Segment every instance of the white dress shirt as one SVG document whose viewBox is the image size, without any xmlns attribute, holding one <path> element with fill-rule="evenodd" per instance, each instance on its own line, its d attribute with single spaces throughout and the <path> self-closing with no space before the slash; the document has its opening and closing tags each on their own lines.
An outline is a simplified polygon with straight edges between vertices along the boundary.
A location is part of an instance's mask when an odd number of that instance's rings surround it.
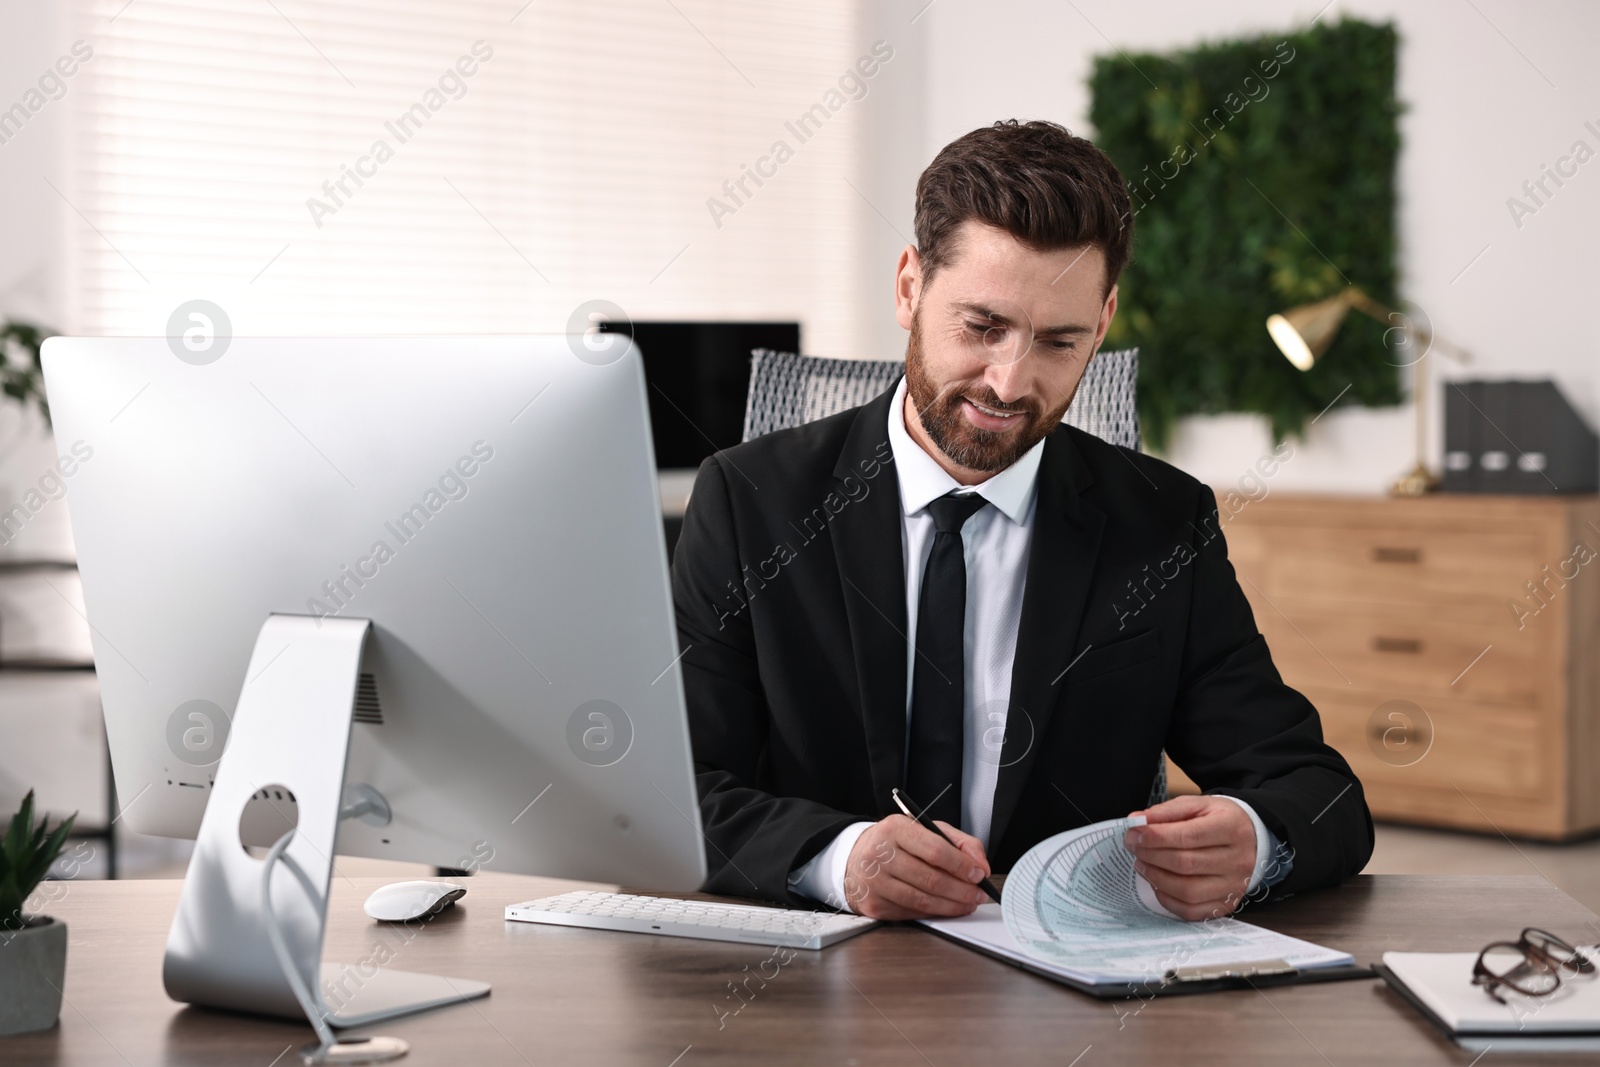
<svg viewBox="0 0 1600 1067">
<path fill-rule="evenodd" d="M 887 430 L 899 486 L 902 509 L 901 536 L 906 588 L 906 715 L 910 721 L 920 587 L 936 528 L 927 504 L 951 492 L 975 492 L 989 502 L 970 517 L 961 531 L 967 578 L 964 689 L 964 752 L 960 802 L 961 826 L 988 849 L 993 803 L 1007 721 L 1012 673 L 1032 535 L 1038 471 L 1045 445 L 1042 440 L 1010 466 L 971 488 L 960 485 L 911 437 L 905 425 L 906 381 L 902 378 L 890 403 Z M 836 908 L 849 909 L 843 889 L 847 860 L 860 834 L 873 823 L 864 821 L 851 824 L 810 861 L 789 875 L 790 889 Z M 1248 813 L 1256 833 L 1256 868 L 1249 887 L 1254 890 L 1268 864 L 1270 836 L 1250 805 L 1231 797 Z M 930 805 L 934 797 L 914 797 L 917 804 Z"/>
</svg>

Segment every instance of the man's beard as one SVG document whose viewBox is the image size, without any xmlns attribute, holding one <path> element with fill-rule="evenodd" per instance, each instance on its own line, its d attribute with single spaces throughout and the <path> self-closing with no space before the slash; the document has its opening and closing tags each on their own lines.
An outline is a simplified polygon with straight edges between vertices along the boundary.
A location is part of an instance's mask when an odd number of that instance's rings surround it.
<svg viewBox="0 0 1600 1067">
<path fill-rule="evenodd" d="M 920 334 L 920 315 L 914 315 L 907 349 L 906 366 L 907 394 L 918 412 L 922 426 L 937 447 L 952 462 L 965 469 L 992 474 L 1008 468 L 1059 425 L 1071 401 L 1071 394 L 1056 408 L 1045 412 L 1034 398 L 1024 398 L 1011 404 L 1003 403 L 990 387 L 980 382 L 967 386 L 955 382 L 941 390 L 927 374 Z M 988 431 L 971 424 L 960 410 L 964 397 L 993 410 L 1022 412 L 1013 418 L 1025 420 L 1022 425 L 1005 432 Z"/>
</svg>

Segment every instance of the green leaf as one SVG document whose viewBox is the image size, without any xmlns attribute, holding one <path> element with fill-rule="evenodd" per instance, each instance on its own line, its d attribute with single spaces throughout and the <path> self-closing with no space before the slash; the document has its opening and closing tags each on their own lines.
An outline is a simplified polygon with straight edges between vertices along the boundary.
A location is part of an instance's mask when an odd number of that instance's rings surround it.
<svg viewBox="0 0 1600 1067">
<path fill-rule="evenodd" d="M 22 907 L 31 893 L 49 873 L 51 867 L 59 857 L 76 820 L 75 813 L 50 830 L 47 817 L 34 821 L 34 795 L 31 790 L 25 797 L 19 810 L 10 821 L 6 834 L 0 842 L 0 927 L 11 926 L 20 920 Z"/>
<path fill-rule="evenodd" d="M 12 819 L 5 840 L 5 848 L 14 864 L 20 863 L 24 854 L 27 838 L 32 828 L 32 819 L 34 794 L 31 789 L 25 796 L 20 809 Z"/>
<path fill-rule="evenodd" d="M 1395 302 L 1397 116 L 1401 109 L 1395 94 L 1398 36 L 1393 26 L 1349 19 L 1301 31 L 1213 43 L 1165 55 L 1097 56 L 1089 81 L 1096 143 L 1115 161 L 1129 185 L 1135 211 L 1134 254 L 1120 281 L 1119 307 L 1107 344 L 1140 347 L 1139 409 L 1147 440 L 1163 448 L 1178 418 L 1191 414 L 1238 411 L 1264 414 L 1277 437 L 1300 433 L 1309 420 L 1342 395 L 1341 404 L 1398 405 L 1401 379 L 1382 342 L 1383 325 L 1352 315 L 1313 372 L 1299 372 L 1282 357 L 1264 329 L 1267 315 L 1358 285 L 1381 303 Z M 1266 78 L 1262 63 L 1275 63 L 1276 75 Z M 1193 155 L 1178 165 L 1180 145 Z"/>
<path fill-rule="evenodd" d="M 75 822 L 76 814 L 63 821 L 35 853 L 30 864 L 24 869 L 18 881 L 23 884 L 30 884 L 29 891 L 47 876 L 51 867 L 59 856 Z M 45 825 L 41 820 L 40 827 L 40 835 L 42 838 Z"/>
<path fill-rule="evenodd" d="M 26 407 L 31 403 L 50 426 L 50 414 L 41 373 L 40 352 L 43 341 L 50 332 L 30 324 L 12 321 L 6 322 L 0 321 L 0 390 Z"/>
</svg>

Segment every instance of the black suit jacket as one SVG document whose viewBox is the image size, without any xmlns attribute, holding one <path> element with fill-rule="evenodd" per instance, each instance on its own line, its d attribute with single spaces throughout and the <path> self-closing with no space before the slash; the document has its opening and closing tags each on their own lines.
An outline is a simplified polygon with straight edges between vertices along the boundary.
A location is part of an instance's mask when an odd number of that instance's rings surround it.
<svg viewBox="0 0 1600 1067">
<path fill-rule="evenodd" d="M 1162 748 L 1205 790 L 1244 799 L 1293 854 L 1292 872 L 1273 895 L 1336 883 L 1364 867 L 1374 836 L 1362 788 L 1344 759 L 1324 743 L 1316 708 L 1280 679 L 1229 562 L 1212 491 L 1170 465 L 1063 425 L 1048 437 L 1038 475 L 1036 510 L 988 852 L 995 871 L 1003 871 L 1046 836 L 1144 807 Z M 895 811 L 889 790 L 901 784 L 907 732 L 906 603 L 899 489 L 886 429 L 892 389 L 865 406 L 720 451 L 701 466 L 674 556 L 673 584 L 711 892 L 806 904 L 787 889 L 787 876 L 854 820 L 877 820 Z"/>
</svg>

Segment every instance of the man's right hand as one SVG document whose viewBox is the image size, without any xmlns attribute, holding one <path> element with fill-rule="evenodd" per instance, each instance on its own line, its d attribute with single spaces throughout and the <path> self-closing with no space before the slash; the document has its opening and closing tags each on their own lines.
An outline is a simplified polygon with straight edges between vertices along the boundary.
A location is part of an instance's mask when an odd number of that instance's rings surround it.
<svg viewBox="0 0 1600 1067">
<path fill-rule="evenodd" d="M 854 912 L 876 919 L 899 920 L 967 915 L 989 898 L 977 883 L 991 874 L 982 844 L 975 838 L 941 821 L 936 825 L 957 844 L 953 846 L 905 815 L 894 813 L 863 831 L 852 848 L 844 881 L 845 897 Z"/>
</svg>

